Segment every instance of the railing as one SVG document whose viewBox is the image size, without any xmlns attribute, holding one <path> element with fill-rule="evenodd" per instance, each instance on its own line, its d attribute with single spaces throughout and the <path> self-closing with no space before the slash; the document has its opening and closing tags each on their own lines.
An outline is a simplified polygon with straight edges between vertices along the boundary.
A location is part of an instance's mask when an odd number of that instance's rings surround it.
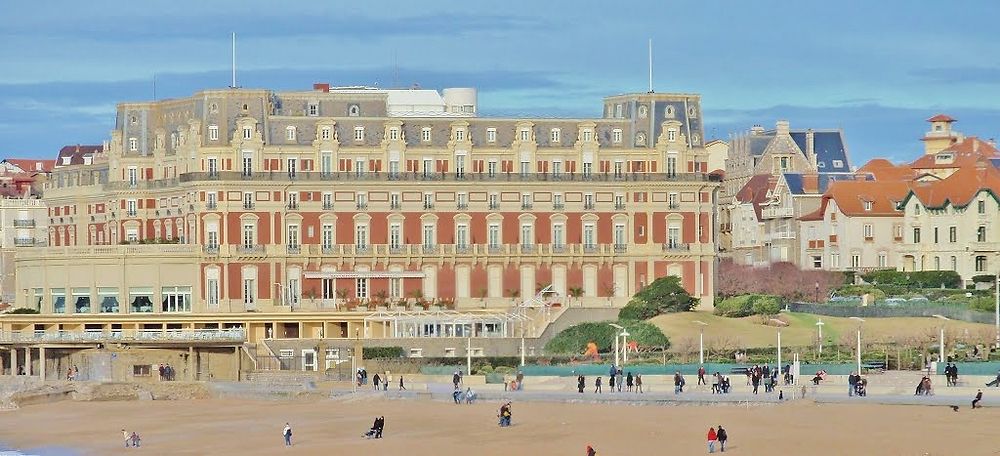
<svg viewBox="0 0 1000 456">
<path fill-rule="evenodd" d="M 177 186 L 179 179 L 175 178 L 168 178 L 170 179 L 147 180 L 142 180 L 134 182 L 124 181 L 109 182 L 103 185 L 104 190 L 139 190 L 158 189 L 173 188 Z"/>
<path fill-rule="evenodd" d="M 586 210 L 594 210 L 595 208 L 595 204 L 593 203 L 585 203 L 583 207 L 585 211 Z"/>
<path fill-rule="evenodd" d="M 35 239 L 33 238 L 15 238 L 14 241 L 14 245 L 17 246 L 34 246 L 35 244 Z"/>
<path fill-rule="evenodd" d="M 615 244 L 614 247 L 614 252 L 617 253 L 625 253 L 627 250 L 627 245 L 625 244 Z"/>
<path fill-rule="evenodd" d="M 367 203 L 357 203 L 356 206 L 356 210 L 367 210 L 368 208 L 368 207 Z"/>
<path fill-rule="evenodd" d="M 81 331 L 6 331 L 0 332 L 0 343 L 75 343 L 126 342 L 226 342 L 241 343 L 246 340 L 246 334 L 244 330 L 239 328 L 227 329 L 150 330 Z"/>
<path fill-rule="evenodd" d="M 477 173 L 468 173 L 458 176 L 453 173 L 430 173 L 414 172 L 404 173 L 370 172 L 359 174 L 352 172 L 325 173 L 321 172 L 298 172 L 292 180 L 287 173 L 278 171 L 245 173 L 234 171 L 223 171 L 213 175 L 207 172 L 198 172 L 184 173 L 177 179 L 169 179 L 153 181 L 140 181 L 150 188 L 169 188 L 178 182 L 217 181 L 237 180 L 250 181 L 383 181 L 387 180 L 402 181 L 515 181 L 530 182 L 565 181 L 665 181 L 706 182 L 718 182 L 722 180 L 719 176 L 702 173 L 624 173 L 617 177 L 611 173 L 588 174 L 582 173 L 559 173 L 557 177 L 550 173 L 497 173 L 491 176 L 489 172 Z M 172 180 L 173 184 L 162 182 Z"/>
<path fill-rule="evenodd" d="M 531 210 L 533 205 L 530 203 L 522 203 L 521 208 L 523 210 Z"/>
<path fill-rule="evenodd" d="M 214 256 L 219 254 L 219 246 L 217 245 L 206 245 L 203 249 L 204 253 L 208 255 L 212 255 Z"/>
<path fill-rule="evenodd" d="M 334 209 L 334 205 L 331 203 L 323 203 L 322 208 L 324 210 L 332 210 Z"/>
<path fill-rule="evenodd" d="M 435 254 L 439 252 L 440 250 L 438 245 L 437 245 L 426 244 L 422 245 L 422 253 L 425 254 Z"/>
<path fill-rule="evenodd" d="M 614 207 L 615 210 L 625 210 L 625 204 L 615 204 Z"/>
<path fill-rule="evenodd" d="M 132 244 L 128 245 L 105 245 L 83 246 L 53 247 L 42 247 L 24 251 L 25 254 L 44 256 L 48 255 L 72 257 L 79 256 L 104 256 L 111 255 L 115 256 L 126 255 L 132 256 L 141 255 L 186 254 L 197 254 L 202 250 L 202 246 L 193 244 Z"/>
<path fill-rule="evenodd" d="M 673 251 L 690 251 L 690 244 L 683 243 L 669 242 L 662 244 L 662 250 L 666 252 Z"/>
<path fill-rule="evenodd" d="M 668 203 L 667 208 L 673 210 L 680 209 L 680 204 L 678 203 Z"/>
<path fill-rule="evenodd" d="M 288 254 L 297 255 L 301 253 L 301 245 L 296 244 L 294 245 L 288 245 L 286 246 L 286 250 Z"/>
<path fill-rule="evenodd" d="M 562 203 L 553 203 L 553 209 L 556 210 L 563 210 L 565 207 L 566 206 Z"/>
<path fill-rule="evenodd" d="M 253 246 L 245 245 L 240 245 L 237 250 L 239 254 L 246 255 L 263 255 L 265 252 L 265 247 L 261 245 L 251 245 Z"/>
<path fill-rule="evenodd" d="M 762 218 L 766 219 L 775 218 L 785 218 L 794 216 L 793 208 L 785 207 L 781 208 L 764 208 L 762 211 Z"/>
<path fill-rule="evenodd" d="M 291 210 L 298 210 L 299 208 L 299 204 L 297 203 L 289 203 L 286 205 L 286 209 Z"/>
<path fill-rule="evenodd" d="M 32 228 L 36 226 L 35 220 L 22 220 L 16 219 L 12 221 L 15 228 Z"/>
</svg>

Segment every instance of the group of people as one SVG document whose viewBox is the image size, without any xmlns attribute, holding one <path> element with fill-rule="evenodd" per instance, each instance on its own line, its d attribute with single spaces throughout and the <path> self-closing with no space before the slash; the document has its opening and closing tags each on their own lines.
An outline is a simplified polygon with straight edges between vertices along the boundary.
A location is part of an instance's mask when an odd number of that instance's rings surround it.
<svg viewBox="0 0 1000 456">
<path fill-rule="evenodd" d="M 759 387 L 762 383 L 765 388 L 765 393 L 769 393 L 772 392 L 777 382 L 778 368 L 771 369 L 768 364 L 764 364 L 763 366 L 755 365 L 747 370 L 746 374 L 747 378 L 747 385 L 753 387 L 753 394 L 758 394 Z"/>
<path fill-rule="evenodd" d="M 632 372 L 625 372 L 619 367 L 612 365 L 609 371 L 609 376 L 608 385 L 611 392 L 622 392 L 623 388 L 627 392 L 643 393 L 643 381 L 640 373 L 633 375 Z M 586 386 L 586 377 L 578 374 L 577 383 L 578 392 L 582 394 Z M 595 393 L 603 393 L 603 377 L 597 376 L 594 381 Z"/>
<path fill-rule="evenodd" d="M 382 434 L 384 429 L 385 421 L 384 416 L 380 416 L 375 418 L 372 426 L 364 435 L 365 438 L 373 438 L 378 439 L 382 438 Z"/>
<path fill-rule="evenodd" d="M 175 380 L 175 371 L 173 367 L 168 363 L 167 364 L 159 363 L 158 369 L 159 377 L 161 381 L 171 381 Z"/>
<path fill-rule="evenodd" d="M 523 389 L 524 375 L 522 371 L 518 371 L 514 379 L 508 382 L 505 376 L 504 383 L 505 391 L 519 391 Z"/>
<path fill-rule="evenodd" d="M 848 377 L 849 391 L 849 397 L 856 395 L 862 397 L 867 396 L 867 385 L 868 381 L 867 378 L 863 377 L 857 372 L 852 371 Z"/>
<path fill-rule="evenodd" d="M 728 376 L 723 376 L 720 372 L 716 372 L 711 376 L 713 377 L 712 390 L 712 394 L 727 394 L 731 392 L 731 384 L 730 380 Z"/>
<path fill-rule="evenodd" d="M 922 378 L 916 387 L 915 391 L 915 395 L 933 395 L 933 391 L 931 381 L 928 376 L 923 376 Z"/>
<path fill-rule="evenodd" d="M 471 404 L 475 401 L 476 397 L 476 393 L 469 387 L 463 392 L 460 386 L 456 385 L 453 394 L 453 399 L 455 404 L 461 404 L 463 401 L 467 404 Z"/>
<path fill-rule="evenodd" d="M 125 429 L 121 430 L 124 440 L 124 446 L 127 448 L 131 447 L 135 448 L 139 448 L 141 443 L 141 439 L 139 435 L 135 432 L 130 432 Z"/>
<path fill-rule="evenodd" d="M 710 453 L 714 453 L 716 443 L 719 443 L 721 452 L 725 452 L 726 443 L 728 439 L 728 433 L 720 424 L 717 429 L 710 427 L 707 437 L 708 451 Z"/>
<path fill-rule="evenodd" d="M 499 427 L 509 427 L 511 424 L 512 414 L 511 407 L 511 403 L 512 402 L 508 401 L 501 406 L 498 413 L 499 423 Z"/>
<path fill-rule="evenodd" d="M 946 377 L 946 386 L 957 386 L 958 382 L 958 376 L 959 374 L 957 365 L 950 362 L 948 362 L 944 370 L 944 373 Z"/>
<path fill-rule="evenodd" d="M 77 366 L 73 365 L 72 367 L 68 368 L 66 377 L 68 381 L 75 381 L 80 379 L 79 370 Z"/>
<path fill-rule="evenodd" d="M 375 391 L 382 390 L 387 392 L 389 383 L 393 381 L 389 371 L 386 371 L 381 375 L 377 373 L 372 377 L 372 386 Z M 355 374 L 355 380 L 358 387 L 368 384 L 368 373 L 366 369 L 362 368 L 358 368 Z M 404 383 L 404 377 L 400 374 L 398 384 L 398 390 L 401 391 L 406 390 Z"/>
</svg>

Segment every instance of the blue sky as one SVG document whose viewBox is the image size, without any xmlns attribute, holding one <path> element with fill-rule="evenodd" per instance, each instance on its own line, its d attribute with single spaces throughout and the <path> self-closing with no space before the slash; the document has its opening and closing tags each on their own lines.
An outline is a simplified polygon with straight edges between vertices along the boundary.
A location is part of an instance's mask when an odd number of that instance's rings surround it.
<svg viewBox="0 0 1000 456">
<path fill-rule="evenodd" d="M 53 157 L 61 144 L 100 143 L 113 126 L 115 102 L 152 99 L 155 74 L 157 98 L 184 97 L 200 89 L 229 85 L 230 32 L 239 33 L 239 86 L 279 89 L 308 89 L 313 82 L 422 87 L 472 86 L 480 88 L 480 111 L 487 115 L 600 116 L 601 96 L 647 89 L 647 39 L 654 39 L 656 91 L 699 92 L 702 96 L 707 137 L 725 137 L 759 123 L 770 127 L 779 118 L 789 119 L 793 128 L 844 128 L 855 164 L 877 155 L 905 161 L 918 155 L 926 118 L 943 111 L 959 119 L 957 128 L 967 134 L 994 138 L 1000 125 L 1000 56 L 994 22 L 1000 15 L 1000 1 L 965 1 L 952 4 L 909 1 L 741 1 L 671 0 L 620 2 L 596 1 L 321 1 L 215 0 L 44 2 L 6 1 L 0 18 L 0 156 Z"/>
</svg>

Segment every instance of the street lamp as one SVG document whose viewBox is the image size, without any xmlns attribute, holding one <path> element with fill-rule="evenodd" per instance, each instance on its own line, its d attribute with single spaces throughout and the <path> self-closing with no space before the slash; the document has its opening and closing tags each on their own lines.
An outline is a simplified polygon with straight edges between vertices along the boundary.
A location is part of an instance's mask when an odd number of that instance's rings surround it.
<svg viewBox="0 0 1000 456">
<path fill-rule="evenodd" d="M 624 328 L 621 333 L 622 341 L 622 361 L 623 365 L 627 363 L 627 350 L 628 345 L 627 342 L 627 338 L 630 334 Z"/>
<path fill-rule="evenodd" d="M 819 298 L 818 298 L 820 287 L 819 283 L 817 280 L 815 283 L 815 303 L 819 304 Z"/>
<path fill-rule="evenodd" d="M 822 354 L 823 342 L 822 327 L 826 324 L 822 320 L 818 320 L 815 324 L 818 329 L 818 352 L 821 357 Z"/>
<path fill-rule="evenodd" d="M 777 363 L 776 368 L 780 374 L 781 371 L 781 332 L 781 328 L 779 325 L 777 328 Z"/>
<path fill-rule="evenodd" d="M 994 282 L 995 282 L 995 332 L 995 348 L 1000 349 L 1000 274 L 996 274 Z"/>
<path fill-rule="evenodd" d="M 945 329 L 943 325 L 940 329 L 939 346 L 939 362 L 945 362 Z M 934 314 L 933 317 L 943 320 L 949 320 L 948 318 L 942 315 Z"/>
<path fill-rule="evenodd" d="M 699 346 L 699 364 L 704 364 L 704 346 L 703 341 L 704 331 L 704 327 L 709 325 L 707 323 L 697 320 L 692 322 L 700 325 Z"/>
<path fill-rule="evenodd" d="M 857 331 L 857 370 L 859 376 L 861 373 L 861 334 L 862 326 L 865 320 L 859 317 L 850 317 L 850 319 L 858 321 L 859 325 Z"/>
<path fill-rule="evenodd" d="M 617 330 L 615 337 L 614 345 L 615 355 L 615 366 L 620 366 L 620 360 L 619 341 L 621 334 L 624 330 L 624 327 L 613 323 L 609 323 L 609 325 Z"/>
</svg>

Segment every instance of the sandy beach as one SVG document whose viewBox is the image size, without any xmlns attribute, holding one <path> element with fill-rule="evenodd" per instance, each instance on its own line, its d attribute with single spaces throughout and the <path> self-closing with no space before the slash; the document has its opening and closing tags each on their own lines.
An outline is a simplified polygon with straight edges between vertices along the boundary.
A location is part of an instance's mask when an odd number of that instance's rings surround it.
<svg viewBox="0 0 1000 456">
<path fill-rule="evenodd" d="M 865 454 L 892 455 L 986 455 L 998 452 L 992 424 L 1000 418 L 1000 409 L 963 409 L 957 413 L 944 406 L 821 405 L 806 401 L 773 406 L 641 406 L 613 404 L 514 402 L 513 427 L 502 430 L 496 424 L 496 403 L 457 405 L 439 401 L 368 399 L 262 401 L 209 399 L 180 401 L 65 402 L 31 406 L 0 414 L 0 440 L 22 448 L 58 445 L 89 455 L 136 454 L 136 450 L 122 448 L 121 427 L 141 433 L 144 454 L 200 455 L 215 454 L 264 455 L 283 454 L 320 455 L 336 449 L 337 454 L 436 456 L 444 454 L 508 455 L 582 455 L 587 444 L 593 445 L 603 455 L 706 454 L 704 437 L 708 427 L 723 424 L 732 436 L 727 453 L 749 455 L 772 453 L 822 455 Z M 360 438 L 377 414 L 386 416 L 386 438 L 375 441 Z M 294 448 L 284 449 L 280 432 L 287 420 L 294 428 Z"/>
</svg>

